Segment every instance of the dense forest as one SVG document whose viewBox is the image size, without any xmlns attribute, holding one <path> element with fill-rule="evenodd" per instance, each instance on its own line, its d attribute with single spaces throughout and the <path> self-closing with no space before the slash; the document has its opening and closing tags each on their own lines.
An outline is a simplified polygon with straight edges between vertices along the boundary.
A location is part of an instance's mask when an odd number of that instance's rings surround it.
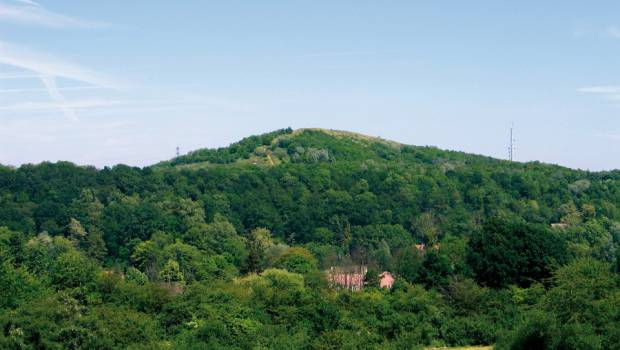
<svg viewBox="0 0 620 350">
<path fill-rule="evenodd" d="M 410 146 L 347 132 L 315 129 L 283 130 L 250 137 L 224 148 L 199 150 L 143 169 L 121 165 L 100 169 L 63 162 L 0 168 L 0 349 L 405 349 L 473 345 L 494 345 L 496 349 L 620 349 L 620 171 L 588 172 L 548 164 L 511 162 L 430 147 Z M 348 291 L 327 282 L 326 273 L 331 267 L 368 266 L 363 291 Z M 377 275 L 387 270 L 396 278 L 392 288 L 378 288 Z"/>
</svg>

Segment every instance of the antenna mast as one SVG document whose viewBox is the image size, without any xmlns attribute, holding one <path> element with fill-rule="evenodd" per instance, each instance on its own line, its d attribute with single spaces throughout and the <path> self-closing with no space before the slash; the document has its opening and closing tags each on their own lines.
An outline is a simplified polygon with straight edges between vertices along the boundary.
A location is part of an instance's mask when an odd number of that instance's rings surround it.
<svg viewBox="0 0 620 350">
<path fill-rule="evenodd" d="M 512 161 L 513 161 L 514 158 L 515 144 L 516 141 L 514 137 L 514 127 L 513 123 L 511 123 L 510 128 L 510 135 L 508 151 L 509 151 L 509 160 Z"/>
<path fill-rule="evenodd" d="M 180 155 L 180 149 L 177 145 L 176 150 L 176 157 L 179 157 Z"/>
</svg>

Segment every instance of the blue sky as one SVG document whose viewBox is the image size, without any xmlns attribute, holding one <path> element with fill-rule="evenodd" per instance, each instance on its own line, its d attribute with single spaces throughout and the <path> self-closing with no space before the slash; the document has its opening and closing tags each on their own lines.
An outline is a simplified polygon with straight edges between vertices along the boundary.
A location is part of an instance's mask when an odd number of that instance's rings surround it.
<svg viewBox="0 0 620 350">
<path fill-rule="evenodd" d="M 184 152 L 197 148 L 223 146 L 242 137 L 285 127 L 317 127 L 350 130 L 416 145 L 429 145 L 506 158 L 509 124 L 514 122 L 517 142 L 516 160 L 534 160 L 593 170 L 620 168 L 620 3 L 615 1 L 317 1 L 158 1 L 0 0 L 0 163 L 16 165 L 47 160 L 64 160 L 100 166 L 122 163 L 141 166 L 173 157 L 176 145 Z"/>
</svg>

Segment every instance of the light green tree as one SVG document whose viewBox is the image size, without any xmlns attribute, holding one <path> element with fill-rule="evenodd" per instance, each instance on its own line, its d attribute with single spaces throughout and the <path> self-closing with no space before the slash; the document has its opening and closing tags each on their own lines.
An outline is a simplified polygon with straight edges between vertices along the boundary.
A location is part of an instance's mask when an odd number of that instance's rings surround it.
<svg viewBox="0 0 620 350">
<path fill-rule="evenodd" d="M 264 270 L 267 260 L 267 250 L 274 245 L 270 231 L 265 228 L 258 228 L 251 231 L 251 232 L 248 238 L 248 246 L 249 254 L 247 264 L 248 271 L 257 272 Z"/>
<path fill-rule="evenodd" d="M 163 281 L 168 283 L 177 282 L 183 282 L 185 279 L 178 262 L 172 259 L 169 259 L 160 272 L 160 277 Z"/>
</svg>

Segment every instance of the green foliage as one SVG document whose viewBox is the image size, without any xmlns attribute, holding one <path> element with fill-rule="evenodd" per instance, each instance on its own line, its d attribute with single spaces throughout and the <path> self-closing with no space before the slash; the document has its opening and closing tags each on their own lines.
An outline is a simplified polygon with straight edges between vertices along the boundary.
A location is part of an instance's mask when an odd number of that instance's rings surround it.
<svg viewBox="0 0 620 350">
<path fill-rule="evenodd" d="M 26 302 L 43 291 L 43 289 L 40 281 L 22 268 L 15 268 L 12 264 L 7 261 L 3 262 L 0 262 L 0 295 L 3 295 L 0 299 L 0 310 L 8 308 L 14 308 L 22 303 Z"/>
<path fill-rule="evenodd" d="M 596 334 L 590 325 L 577 323 L 563 324 L 559 323 L 551 314 L 546 314 L 538 312 L 532 312 L 517 328 L 512 334 L 498 345 L 498 349 L 524 350 L 563 349 L 603 349 L 602 341 L 602 337 Z"/>
<path fill-rule="evenodd" d="M 285 251 L 283 255 L 277 260 L 276 265 L 277 267 L 285 269 L 288 271 L 296 273 L 305 274 L 313 271 L 317 269 L 317 263 L 316 259 L 311 252 L 304 248 L 298 247 L 293 247 Z"/>
<path fill-rule="evenodd" d="M 0 317 L 1 326 L 9 331 L 0 337 L 0 344 L 4 348 L 18 349 L 23 348 L 70 349 L 121 349 L 140 344 L 146 345 L 151 344 L 148 348 L 153 348 L 159 341 L 159 336 L 157 330 L 157 322 L 148 315 L 131 310 L 116 308 L 112 306 L 103 307 L 93 307 L 87 313 L 77 300 L 65 295 L 61 295 L 57 298 L 40 300 Z"/>
<path fill-rule="evenodd" d="M 145 285 L 148 281 L 148 277 L 144 273 L 137 269 L 133 267 L 129 267 L 126 272 L 126 280 L 129 282 L 135 283 L 139 285 Z"/>
<path fill-rule="evenodd" d="M 581 259 L 573 262 L 557 270 L 552 277 L 553 284 L 552 288 L 538 300 L 537 307 L 525 313 L 525 318 L 511 334 L 503 340 L 499 348 L 520 349 L 605 349 L 617 346 L 616 340 L 618 339 L 617 324 L 620 319 L 620 296 L 618 292 L 618 277 L 610 271 L 610 266 L 602 262 L 590 259 Z"/>
<path fill-rule="evenodd" d="M 87 232 L 78 220 L 71 218 L 67 228 L 67 235 L 77 248 L 84 252 L 89 256 L 98 260 L 102 260 L 107 254 L 107 249 L 102 236 L 94 225 L 92 232 Z"/>
<path fill-rule="evenodd" d="M 231 163 L 239 159 L 247 159 L 254 153 L 257 147 L 270 145 L 275 138 L 281 135 L 291 134 L 292 129 L 288 128 L 261 135 L 248 137 L 236 143 L 232 144 L 228 147 L 216 149 L 205 149 L 191 152 L 187 155 L 175 158 L 169 162 L 161 163 L 161 166 L 187 164 L 202 162 L 206 162 L 218 164 L 224 164 Z"/>
<path fill-rule="evenodd" d="M 131 256 L 131 259 L 133 263 L 139 270 L 144 272 L 148 275 L 153 275 L 157 270 L 157 266 L 158 262 L 161 258 L 161 248 L 157 246 L 156 242 L 149 240 L 141 242 L 134 247 L 134 250 Z"/>
<path fill-rule="evenodd" d="M 405 230 L 401 225 L 393 225 L 381 224 L 379 225 L 371 225 L 360 227 L 354 227 L 350 248 L 359 258 L 369 260 L 375 260 L 382 266 L 387 268 L 391 259 L 392 251 L 397 251 L 411 244 L 413 241 L 410 233 Z"/>
<path fill-rule="evenodd" d="M 178 262 L 172 259 L 169 259 L 160 272 L 160 277 L 163 281 L 168 283 L 175 282 L 181 282 L 185 281 L 184 275 Z"/>
<path fill-rule="evenodd" d="M 418 281 L 424 260 L 424 256 L 422 252 L 415 247 L 415 245 L 412 245 L 400 251 L 396 258 L 396 273 L 403 278 L 412 283 Z"/>
<path fill-rule="evenodd" d="M 49 273 L 53 284 L 60 288 L 81 287 L 94 280 L 96 269 L 93 263 L 81 254 L 75 251 L 71 251 L 60 255 L 52 262 Z"/>
<path fill-rule="evenodd" d="M 369 267 L 364 277 L 364 286 L 367 287 L 374 288 L 378 288 L 380 284 L 379 275 L 380 274 L 379 270 L 373 267 Z"/>
<path fill-rule="evenodd" d="M 262 271 L 267 265 L 267 252 L 274 244 L 272 240 L 270 231 L 264 228 L 257 228 L 250 232 L 248 240 L 248 249 L 249 253 L 247 263 L 247 267 L 249 271 L 254 272 Z"/>
<path fill-rule="evenodd" d="M 551 271 L 566 260 L 564 243 L 554 232 L 539 225 L 534 225 L 514 220 L 509 220 L 496 217 L 490 219 L 483 227 L 480 233 L 473 234 L 469 242 L 469 262 L 473 269 L 479 282 L 495 287 L 501 287 L 510 284 L 528 285 L 534 281 L 539 281 L 550 276 Z"/>
<path fill-rule="evenodd" d="M 0 349 L 393 349 L 496 344 L 497 349 L 617 349 L 620 342 L 620 207 L 620 172 L 585 172 L 545 164 L 509 162 L 428 147 L 416 147 L 341 131 L 313 129 L 297 130 L 286 129 L 245 139 L 224 149 L 202 150 L 144 169 L 120 165 L 99 170 L 63 162 L 0 168 Z M 325 272 L 368 267 L 365 289 L 353 292 L 332 287 Z M 391 290 L 375 288 L 381 271 L 390 271 L 396 278 Z"/>
<path fill-rule="evenodd" d="M 566 266 L 562 267 L 555 272 L 553 278 L 553 286 L 546 295 L 545 300 L 546 307 L 556 315 L 561 322 L 595 322 L 604 316 L 615 317 L 611 315 L 606 315 L 602 313 L 608 303 L 612 303 L 617 298 L 615 294 L 618 288 L 618 276 L 613 274 L 609 265 L 593 259 L 583 259 L 572 262 Z M 604 313 L 620 313 L 620 305 L 615 305 L 619 308 L 614 311 L 608 310 Z"/>
<path fill-rule="evenodd" d="M 453 269 L 447 257 L 436 250 L 432 250 L 427 253 L 420 269 L 418 272 L 417 282 L 420 282 L 430 286 L 441 287 L 448 285 L 448 279 L 453 273 Z"/>
</svg>

